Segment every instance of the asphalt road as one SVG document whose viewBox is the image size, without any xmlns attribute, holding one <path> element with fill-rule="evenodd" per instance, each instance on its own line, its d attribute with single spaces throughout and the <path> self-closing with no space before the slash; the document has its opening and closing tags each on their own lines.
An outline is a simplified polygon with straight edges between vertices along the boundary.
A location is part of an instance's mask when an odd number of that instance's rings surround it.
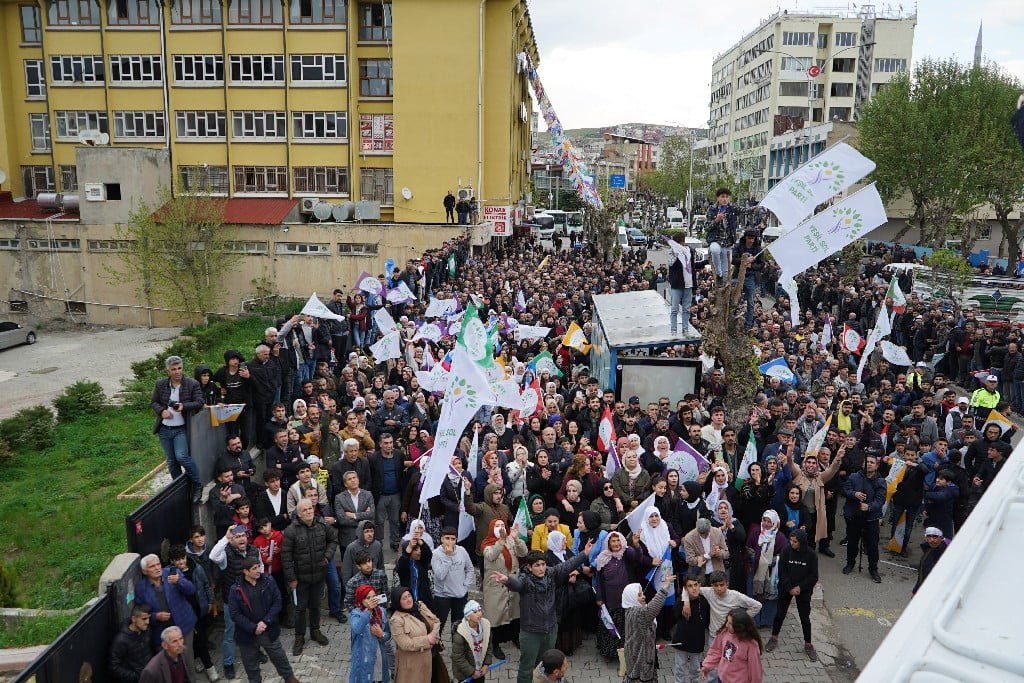
<svg viewBox="0 0 1024 683">
<path fill-rule="evenodd" d="M 132 363 L 152 356 L 164 348 L 180 334 L 180 328 L 127 328 L 65 332 L 38 331 L 38 343 L 30 346 L 23 345 L 0 351 L 0 394 L 5 398 L 0 403 L 0 418 L 8 417 L 23 408 L 49 402 L 58 395 L 69 385 L 81 380 L 98 381 L 109 397 L 121 389 L 121 380 L 130 377 Z"/>
</svg>

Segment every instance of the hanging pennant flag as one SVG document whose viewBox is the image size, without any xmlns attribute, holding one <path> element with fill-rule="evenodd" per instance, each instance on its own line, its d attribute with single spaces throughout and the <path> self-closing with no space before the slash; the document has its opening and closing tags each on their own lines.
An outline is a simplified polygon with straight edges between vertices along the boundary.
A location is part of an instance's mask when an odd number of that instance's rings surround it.
<svg viewBox="0 0 1024 683">
<path fill-rule="evenodd" d="M 478 473 L 479 436 L 479 429 L 474 429 L 470 448 L 470 452 L 467 456 L 468 467 L 468 471 L 471 477 L 475 478 Z"/>
<path fill-rule="evenodd" d="M 402 357 L 400 339 L 400 334 L 397 330 L 393 330 L 385 335 L 375 343 L 368 348 L 376 363 L 382 363 L 388 360 Z"/>
<path fill-rule="evenodd" d="M 475 518 L 466 511 L 464 499 L 465 492 L 463 491 L 459 501 L 459 523 L 457 540 L 461 542 L 470 536 L 475 529 Z"/>
<path fill-rule="evenodd" d="M 789 366 L 785 358 L 780 357 L 759 365 L 759 370 L 761 374 L 771 377 L 777 377 L 782 381 L 792 385 L 796 384 L 796 375 Z"/>
<path fill-rule="evenodd" d="M 875 163 L 846 143 L 838 143 L 804 164 L 773 187 L 758 205 L 773 212 L 783 226 L 793 226 L 812 213 L 816 207 L 870 174 L 875 168 Z"/>
<path fill-rule="evenodd" d="M 856 383 L 860 384 L 862 377 L 862 373 L 868 359 L 874 350 L 877 344 L 886 336 L 891 333 L 890 318 L 885 307 L 883 305 L 879 310 L 875 325 L 871 331 L 866 341 L 858 366 L 856 374 Z"/>
<path fill-rule="evenodd" d="M 905 474 L 906 466 L 906 462 L 894 455 L 889 474 L 886 477 L 886 497 L 882 512 L 883 518 L 887 515 L 890 503 L 895 493 Z"/>
<path fill-rule="evenodd" d="M 516 295 L 516 300 L 514 308 L 515 312 L 525 312 L 527 309 L 525 298 L 522 290 L 518 289 Z"/>
<path fill-rule="evenodd" d="M 574 321 L 569 326 L 562 340 L 562 344 L 567 347 L 574 348 L 585 354 L 589 353 L 590 345 L 587 341 L 581 327 Z"/>
<path fill-rule="evenodd" d="M 826 313 L 826 317 L 819 345 L 821 349 L 826 351 L 831 346 L 833 339 L 833 330 L 832 321 L 830 315 Z"/>
<path fill-rule="evenodd" d="M 454 277 L 456 273 L 456 261 L 454 253 L 449 256 L 447 265 L 449 276 Z"/>
<path fill-rule="evenodd" d="M 364 292 L 377 295 L 381 295 L 383 288 L 378 279 L 365 271 L 364 271 L 356 278 L 356 288 Z"/>
<path fill-rule="evenodd" d="M 860 355 L 865 345 L 865 341 L 858 331 L 848 324 L 844 324 L 843 330 L 840 339 L 840 343 L 844 349 L 851 353 Z"/>
<path fill-rule="evenodd" d="M 857 239 L 863 238 L 873 230 L 887 221 L 885 208 L 874 184 L 871 184 L 836 204 L 811 217 L 770 244 L 767 248 L 782 271 L 795 277 L 840 250 Z"/>
<path fill-rule="evenodd" d="M 530 520 L 531 518 L 528 511 L 527 502 L 527 496 L 521 496 L 518 507 L 512 523 L 513 528 L 518 526 L 519 530 L 518 534 L 520 539 L 525 543 L 528 539 L 527 531 L 531 528 Z"/>
<path fill-rule="evenodd" d="M 601 622 L 610 633 L 617 639 L 621 639 L 621 636 L 609 612 L 606 604 L 602 603 L 599 612 Z"/>
<path fill-rule="evenodd" d="M 613 418 L 609 407 L 605 405 L 603 414 L 598 425 L 598 432 L 596 442 L 596 449 L 603 453 L 607 453 L 611 445 L 616 442 L 616 436 Z"/>
<path fill-rule="evenodd" d="M 210 416 L 211 426 L 215 427 L 238 420 L 239 416 L 245 408 L 245 404 L 215 404 L 210 407 Z"/>
<path fill-rule="evenodd" d="M 436 364 L 436 360 L 428 344 L 424 348 L 422 368 L 426 370 L 432 370 L 435 364 Z"/>
<path fill-rule="evenodd" d="M 735 475 L 735 486 L 737 490 L 741 490 L 743 482 L 749 477 L 749 466 L 753 463 L 758 461 L 758 457 L 756 441 L 753 427 L 748 432 L 748 440 L 738 470 Z"/>
<path fill-rule="evenodd" d="M 315 291 L 309 299 L 301 311 L 301 314 L 311 316 L 315 318 L 334 320 L 341 321 L 346 320 L 346 318 L 331 311 L 327 307 L 317 296 Z"/>
<path fill-rule="evenodd" d="M 895 274 L 891 280 L 887 291 L 886 296 L 891 302 L 893 314 L 901 314 L 905 311 L 907 300 L 898 283 L 898 279 Z"/>
<path fill-rule="evenodd" d="M 780 275 L 779 283 L 789 298 L 790 320 L 794 329 L 800 325 L 800 311 L 797 290 L 797 285 L 794 278 L 785 273 Z"/>
</svg>

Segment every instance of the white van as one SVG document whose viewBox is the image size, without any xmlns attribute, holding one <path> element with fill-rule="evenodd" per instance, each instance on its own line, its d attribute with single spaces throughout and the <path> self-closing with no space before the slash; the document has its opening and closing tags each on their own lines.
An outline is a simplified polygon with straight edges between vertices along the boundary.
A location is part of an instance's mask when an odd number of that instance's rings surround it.
<svg viewBox="0 0 1024 683">
<path fill-rule="evenodd" d="M 669 229 L 686 229 L 688 226 L 688 221 L 682 211 L 676 210 L 670 210 L 667 212 L 668 226 Z"/>
</svg>

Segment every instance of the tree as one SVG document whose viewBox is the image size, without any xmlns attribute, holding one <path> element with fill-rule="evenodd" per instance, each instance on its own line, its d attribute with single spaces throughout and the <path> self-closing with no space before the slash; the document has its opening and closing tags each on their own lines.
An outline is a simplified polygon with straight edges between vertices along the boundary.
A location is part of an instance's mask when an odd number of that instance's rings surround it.
<svg viewBox="0 0 1024 683">
<path fill-rule="evenodd" d="M 900 74 L 868 102 L 860 119 L 860 150 L 877 164 L 873 177 L 886 203 L 909 194 L 914 210 L 906 228 L 895 236 L 897 240 L 914 225 L 920 230 L 920 245 L 942 247 L 955 222 L 954 217 L 968 215 L 988 199 L 985 168 L 990 162 L 989 151 L 975 133 L 975 125 L 985 118 L 986 112 L 994 104 L 985 100 L 986 86 L 973 69 L 954 60 L 924 60 L 917 65 L 912 76 Z"/>
<path fill-rule="evenodd" d="M 702 337 L 703 352 L 716 359 L 716 365 L 722 367 L 727 383 L 725 401 L 729 414 L 740 420 L 746 419 L 751 413 L 754 398 L 760 387 L 761 376 L 753 352 L 754 340 L 745 328 L 743 286 L 747 268 L 747 260 L 742 260 L 734 284 L 727 279 L 711 288 L 710 296 L 710 316 L 706 322 Z"/>
<path fill-rule="evenodd" d="M 627 207 L 627 196 L 625 192 L 618 190 L 610 190 L 598 189 L 602 202 L 602 207 L 599 211 L 596 207 L 588 205 L 584 214 L 584 233 L 588 241 L 596 245 L 606 261 L 612 260 L 615 254 L 617 227 L 617 222 L 625 214 Z"/>
<path fill-rule="evenodd" d="M 968 261 L 963 256 L 952 250 L 941 249 L 933 252 L 924 258 L 925 264 L 931 268 L 930 278 L 934 296 L 948 298 L 959 306 L 972 274 L 972 269 Z"/>
<path fill-rule="evenodd" d="M 238 264 L 238 255 L 225 249 L 234 232 L 224 225 L 224 200 L 203 194 L 180 194 L 174 197 L 169 189 L 163 188 L 157 205 L 142 204 L 130 215 L 128 224 L 117 226 L 116 239 L 125 242 L 126 250 L 118 253 L 120 264 L 107 268 L 107 277 L 115 283 L 132 286 L 149 304 L 185 312 L 191 324 L 204 324 L 224 296 L 223 277 Z"/>
</svg>

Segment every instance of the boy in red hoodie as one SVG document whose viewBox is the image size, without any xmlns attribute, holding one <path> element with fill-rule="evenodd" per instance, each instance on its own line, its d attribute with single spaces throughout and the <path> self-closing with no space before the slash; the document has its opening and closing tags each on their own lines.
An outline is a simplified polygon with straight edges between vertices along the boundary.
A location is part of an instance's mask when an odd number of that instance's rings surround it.
<svg viewBox="0 0 1024 683">
<path fill-rule="evenodd" d="M 262 573 L 267 574 L 273 578 L 282 597 L 283 608 L 280 624 L 285 627 L 291 627 L 292 619 L 292 600 L 288 599 L 291 594 L 291 590 L 286 590 L 286 584 L 282 567 L 281 551 L 283 542 L 283 533 L 273 528 L 271 521 L 266 518 L 260 518 L 255 524 L 257 533 L 251 543 L 258 549 L 262 566 Z"/>
</svg>

